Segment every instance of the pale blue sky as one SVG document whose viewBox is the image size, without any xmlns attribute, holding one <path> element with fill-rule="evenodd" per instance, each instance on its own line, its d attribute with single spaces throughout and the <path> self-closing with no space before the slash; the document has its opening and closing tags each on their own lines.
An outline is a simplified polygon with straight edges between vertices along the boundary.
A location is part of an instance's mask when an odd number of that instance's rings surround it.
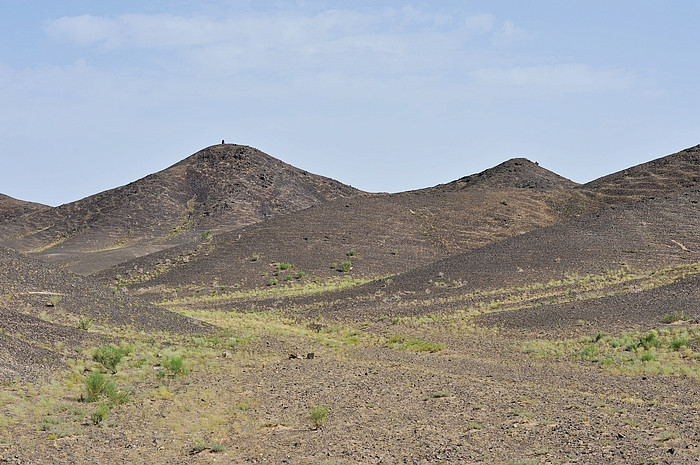
<svg viewBox="0 0 700 465">
<path fill-rule="evenodd" d="M 0 193 L 57 206 L 123 184 L 162 169 L 211 144 L 225 141 L 254 146 L 288 163 L 369 191 L 401 191 L 435 185 L 486 169 L 512 157 L 525 157 L 580 183 L 700 143 L 700 2 L 663 0 L 417 1 L 174 1 L 0 0 Z"/>
</svg>

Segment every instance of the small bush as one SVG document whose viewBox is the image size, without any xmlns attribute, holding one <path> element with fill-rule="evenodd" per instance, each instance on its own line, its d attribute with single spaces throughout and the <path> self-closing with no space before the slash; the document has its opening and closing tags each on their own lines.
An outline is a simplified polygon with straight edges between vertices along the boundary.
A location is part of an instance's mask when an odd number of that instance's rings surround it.
<svg viewBox="0 0 700 465">
<path fill-rule="evenodd" d="M 108 345 L 106 346 L 99 347 L 94 350 L 92 359 L 97 362 L 101 363 L 106 368 L 112 371 L 116 371 L 116 367 L 124 356 L 128 355 L 131 351 L 131 348 L 127 346 L 118 347 L 116 346 Z"/>
<path fill-rule="evenodd" d="M 48 306 L 54 307 L 58 306 L 58 305 L 61 301 L 63 298 L 63 296 L 61 295 L 51 295 L 49 299 L 50 303 L 50 305 Z"/>
<path fill-rule="evenodd" d="M 104 374 L 98 371 L 92 371 L 85 379 L 86 396 L 85 399 L 86 402 L 96 402 L 102 395 L 109 395 L 115 392 L 116 390 L 115 386 L 106 378 Z"/>
<path fill-rule="evenodd" d="M 164 370 L 160 370 L 159 375 L 161 377 L 167 376 L 172 378 L 186 374 L 188 370 L 184 364 L 181 356 L 172 356 L 170 357 L 164 357 L 161 365 Z"/>
<path fill-rule="evenodd" d="M 341 272 L 349 272 L 352 268 L 352 262 L 348 260 L 341 262 L 337 269 Z"/>
<path fill-rule="evenodd" d="M 646 351 L 653 347 L 657 347 L 661 344 L 659 340 L 656 336 L 658 335 L 654 331 L 650 331 L 646 336 L 642 336 L 639 340 L 638 347 L 643 347 Z"/>
<path fill-rule="evenodd" d="M 678 337 L 680 338 L 673 338 L 670 345 L 673 351 L 677 351 L 682 347 L 688 347 L 689 345 L 687 338 L 683 337 Z"/>
<path fill-rule="evenodd" d="M 687 321 L 691 318 L 686 313 L 679 311 L 675 311 L 665 315 L 662 319 L 663 323 L 669 324 L 674 323 L 680 321 Z"/>
<path fill-rule="evenodd" d="M 304 278 L 305 274 L 303 271 L 299 271 L 296 276 L 297 280 L 302 280 Z"/>
<path fill-rule="evenodd" d="M 89 330 L 92 325 L 93 317 L 88 318 L 84 318 L 80 317 L 79 319 L 78 328 L 85 331 Z"/>
<path fill-rule="evenodd" d="M 221 444 L 208 442 L 210 443 L 198 443 L 191 449 L 190 454 L 195 455 L 204 451 L 208 450 L 213 453 L 217 453 L 225 451 L 227 449 Z"/>
<path fill-rule="evenodd" d="M 258 261 L 261 257 L 261 255 L 257 253 L 254 253 L 251 258 L 251 261 L 254 262 Z"/>
<path fill-rule="evenodd" d="M 274 278 L 272 278 L 268 281 L 267 285 L 269 286 L 273 286 L 278 284 L 279 283 L 278 279 Z"/>
<path fill-rule="evenodd" d="M 356 251 L 355 249 L 352 249 L 348 251 L 346 255 L 349 257 L 355 256 L 357 252 Z"/>
<path fill-rule="evenodd" d="M 91 416 L 91 420 L 95 426 L 99 424 L 107 418 L 110 408 L 106 403 L 102 401 L 97 406 L 95 412 Z"/>
<path fill-rule="evenodd" d="M 283 262 L 278 265 L 278 269 L 282 271 L 287 270 L 293 267 L 293 265 L 289 263 L 285 263 Z"/>
<path fill-rule="evenodd" d="M 323 406 L 319 406 L 310 409 L 309 418 L 311 422 L 313 428 L 316 429 L 320 428 L 327 420 L 328 415 L 329 411 L 327 407 Z"/>
<path fill-rule="evenodd" d="M 597 357 L 599 353 L 599 348 L 593 345 L 588 345 L 581 351 L 579 355 L 582 359 L 587 360 L 597 360 Z"/>
</svg>

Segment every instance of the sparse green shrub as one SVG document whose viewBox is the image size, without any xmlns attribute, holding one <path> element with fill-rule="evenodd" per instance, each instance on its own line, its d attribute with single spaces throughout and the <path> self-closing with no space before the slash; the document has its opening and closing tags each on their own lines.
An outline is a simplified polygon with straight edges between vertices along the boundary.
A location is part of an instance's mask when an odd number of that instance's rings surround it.
<svg viewBox="0 0 700 465">
<path fill-rule="evenodd" d="M 79 320 L 78 324 L 78 328 L 82 330 L 88 331 L 92 325 L 93 317 L 87 318 L 80 317 Z"/>
<path fill-rule="evenodd" d="M 87 402 L 95 402 L 103 395 L 108 395 L 116 390 L 115 386 L 110 382 L 102 372 L 94 370 L 86 377 L 85 382 L 86 393 L 85 400 Z"/>
<path fill-rule="evenodd" d="M 427 352 L 434 353 L 444 349 L 445 345 L 438 343 L 434 343 L 423 341 L 419 339 L 398 334 L 396 334 L 389 339 L 386 344 L 387 347 L 400 350 L 408 350 L 416 352 Z"/>
<path fill-rule="evenodd" d="M 398 255 L 398 249 L 393 249 L 391 252 L 392 255 Z"/>
<path fill-rule="evenodd" d="M 275 278 L 271 278 L 266 285 L 271 286 L 277 285 L 279 281 Z"/>
<path fill-rule="evenodd" d="M 282 271 L 287 270 L 293 267 L 293 265 L 289 263 L 285 263 L 283 262 L 278 265 L 278 269 Z"/>
<path fill-rule="evenodd" d="M 348 251 L 346 255 L 349 257 L 355 256 L 357 252 L 356 251 L 355 249 L 352 249 Z"/>
<path fill-rule="evenodd" d="M 225 451 L 226 447 L 219 443 L 206 442 L 206 443 L 201 442 L 196 444 L 193 447 L 190 452 L 191 456 L 202 452 L 208 450 L 213 453 L 217 453 Z"/>
<path fill-rule="evenodd" d="M 646 362 L 654 360 L 654 354 L 649 352 L 644 352 L 646 353 L 642 354 L 641 359 L 642 362 Z"/>
<path fill-rule="evenodd" d="M 292 277 L 294 276 L 287 274 L 289 275 L 286 275 L 284 279 L 286 280 L 284 281 L 290 281 L 295 278 Z"/>
<path fill-rule="evenodd" d="M 92 359 L 97 362 L 101 363 L 104 367 L 112 371 L 116 371 L 116 367 L 123 358 L 131 352 L 131 348 L 127 346 L 116 347 L 118 346 L 107 345 L 95 349 L 93 353 Z"/>
<path fill-rule="evenodd" d="M 579 355 L 582 359 L 589 360 L 597 360 L 597 357 L 599 353 L 599 348 L 592 344 L 587 346 L 581 351 Z"/>
<path fill-rule="evenodd" d="M 302 280 L 304 278 L 305 274 L 303 271 L 299 271 L 296 276 L 297 280 Z"/>
<path fill-rule="evenodd" d="M 352 262 L 348 260 L 341 262 L 339 266 L 338 267 L 338 271 L 343 272 L 349 272 L 352 268 Z"/>
<path fill-rule="evenodd" d="M 162 369 L 158 373 L 159 377 L 169 377 L 173 378 L 177 376 L 181 376 L 187 373 L 188 371 L 183 361 L 181 356 L 177 355 L 163 357 L 161 364 Z"/>
<path fill-rule="evenodd" d="M 97 406 L 96 409 L 91 416 L 91 420 L 96 426 L 106 419 L 110 410 L 110 406 L 103 401 L 100 401 Z"/>
<path fill-rule="evenodd" d="M 258 261 L 261 257 L 262 256 L 258 253 L 254 253 L 251 258 L 251 261 L 254 262 Z"/>
<path fill-rule="evenodd" d="M 684 337 L 680 337 L 678 338 L 673 338 L 671 342 L 670 346 L 672 350 L 677 351 L 682 347 L 687 347 L 689 346 L 688 339 Z"/>
<path fill-rule="evenodd" d="M 626 344 L 624 350 L 629 352 L 633 351 L 638 347 L 637 343 L 631 342 L 630 342 Z"/>
<path fill-rule="evenodd" d="M 317 406 L 319 407 L 314 407 L 310 409 L 309 417 L 311 424 L 314 429 L 318 429 L 324 424 L 326 423 L 328 417 L 329 409 L 324 406 Z"/>
<path fill-rule="evenodd" d="M 49 299 L 51 308 L 52 307 L 56 307 L 62 301 L 63 297 L 62 295 L 56 295 L 58 294 L 54 295 L 51 295 Z"/>
<path fill-rule="evenodd" d="M 638 347 L 643 347 L 646 351 L 653 347 L 657 347 L 661 344 L 657 337 L 657 333 L 654 331 L 650 331 L 646 336 L 642 336 L 639 340 Z"/>
<path fill-rule="evenodd" d="M 673 312 L 663 316 L 662 321 L 667 324 L 674 323 L 680 321 L 686 321 L 690 319 L 689 315 L 683 312 L 677 310 Z"/>
<path fill-rule="evenodd" d="M 658 440 L 662 442 L 668 441 L 670 440 L 679 438 L 680 436 L 679 434 L 675 432 L 667 431 L 659 435 Z"/>
</svg>

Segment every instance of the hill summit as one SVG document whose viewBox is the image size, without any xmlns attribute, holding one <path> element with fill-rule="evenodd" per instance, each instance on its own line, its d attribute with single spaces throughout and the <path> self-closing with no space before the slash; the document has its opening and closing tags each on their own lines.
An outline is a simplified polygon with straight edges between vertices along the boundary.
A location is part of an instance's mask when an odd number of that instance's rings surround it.
<svg viewBox="0 0 700 465">
<path fill-rule="evenodd" d="M 88 274 L 105 266 L 193 240 L 206 231 L 228 231 L 276 216 L 291 213 L 335 198 L 352 196 L 361 192 L 350 186 L 294 167 L 251 147 L 232 144 L 219 144 L 204 149 L 168 168 L 121 187 L 102 192 L 81 200 L 50 209 L 15 217 L 0 224 L 0 237 L 4 238 L 1 244 L 23 252 L 32 252 L 51 262 L 65 265 L 81 274 Z"/>
<path fill-rule="evenodd" d="M 460 189 L 469 187 L 494 188 L 512 188 L 546 190 L 562 190 L 576 187 L 576 183 L 553 172 L 541 167 L 536 163 L 524 158 L 513 158 L 493 167 L 478 173 L 463 177 L 445 185 L 446 187 Z"/>
</svg>

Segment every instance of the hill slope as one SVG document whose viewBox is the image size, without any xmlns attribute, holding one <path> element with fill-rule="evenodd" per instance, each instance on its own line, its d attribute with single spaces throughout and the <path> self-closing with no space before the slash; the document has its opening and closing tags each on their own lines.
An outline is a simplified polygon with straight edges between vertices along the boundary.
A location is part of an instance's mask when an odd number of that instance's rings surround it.
<svg viewBox="0 0 700 465">
<path fill-rule="evenodd" d="M 160 309 L 95 283 L 91 278 L 79 276 L 67 271 L 53 268 L 45 263 L 12 250 L 0 248 L 0 379 L 30 378 L 62 361 L 67 356 L 77 356 L 74 350 L 83 343 L 96 339 L 93 335 L 78 329 L 81 320 L 96 325 L 107 325 L 149 331 L 167 331 L 173 333 L 206 333 L 212 330 L 210 326 L 168 311 Z"/>
<path fill-rule="evenodd" d="M 36 203 L 19 200 L 3 194 L 0 194 L 0 223 L 11 219 L 20 216 L 43 211 L 50 209 L 52 207 Z"/>
<path fill-rule="evenodd" d="M 321 176 L 314 175 L 286 164 L 258 150 L 245 146 L 222 144 L 209 147 L 164 170 L 124 186 L 109 190 L 60 207 L 23 216 L 0 224 L 0 237 L 4 237 L 2 244 L 20 251 L 35 254 L 48 261 L 64 265 L 77 272 L 88 274 L 121 261 L 190 241 L 205 231 L 225 231 L 298 210 L 339 197 L 352 196 L 360 192 L 351 187 Z"/>
<path fill-rule="evenodd" d="M 667 192 L 688 188 L 700 182 L 700 144 L 673 154 L 668 155 L 597 179 L 578 187 L 578 190 L 595 192 L 607 198 L 622 198 L 630 201 Z"/>
<path fill-rule="evenodd" d="M 131 261 L 100 274 L 105 279 L 121 276 L 121 283 L 130 282 L 139 285 L 177 287 L 194 283 L 205 286 L 232 286 L 257 287 L 276 279 L 298 282 L 300 271 L 309 279 L 347 275 L 339 270 L 342 261 L 352 262 L 352 277 L 370 278 L 412 268 L 559 221 L 563 217 L 554 209 L 554 200 L 567 198 L 566 188 L 575 184 L 524 159 L 515 159 L 476 175 L 477 182 L 461 180 L 427 189 L 396 194 L 361 195 L 350 199 L 340 199 L 286 216 L 273 219 L 214 237 L 195 246 L 182 246 Z M 274 266 L 282 262 L 292 264 L 293 268 L 281 274 Z"/>
<path fill-rule="evenodd" d="M 700 187 L 609 208 L 595 213 L 566 220 L 554 225 L 539 229 L 395 275 L 388 279 L 373 282 L 318 299 L 314 297 L 298 299 L 288 305 L 303 308 L 308 304 L 314 316 L 322 309 L 323 314 L 362 319 L 377 315 L 412 316 L 434 313 L 452 312 L 461 308 L 499 308 L 507 303 L 515 308 L 537 303 L 562 302 L 612 293 L 631 292 L 629 288 L 648 289 L 700 272 L 700 217 L 698 207 L 700 203 Z M 645 314 L 639 312 L 638 321 L 644 320 Z M 659 309 L 665 313 L 674 309 Z"/>
</svg>

